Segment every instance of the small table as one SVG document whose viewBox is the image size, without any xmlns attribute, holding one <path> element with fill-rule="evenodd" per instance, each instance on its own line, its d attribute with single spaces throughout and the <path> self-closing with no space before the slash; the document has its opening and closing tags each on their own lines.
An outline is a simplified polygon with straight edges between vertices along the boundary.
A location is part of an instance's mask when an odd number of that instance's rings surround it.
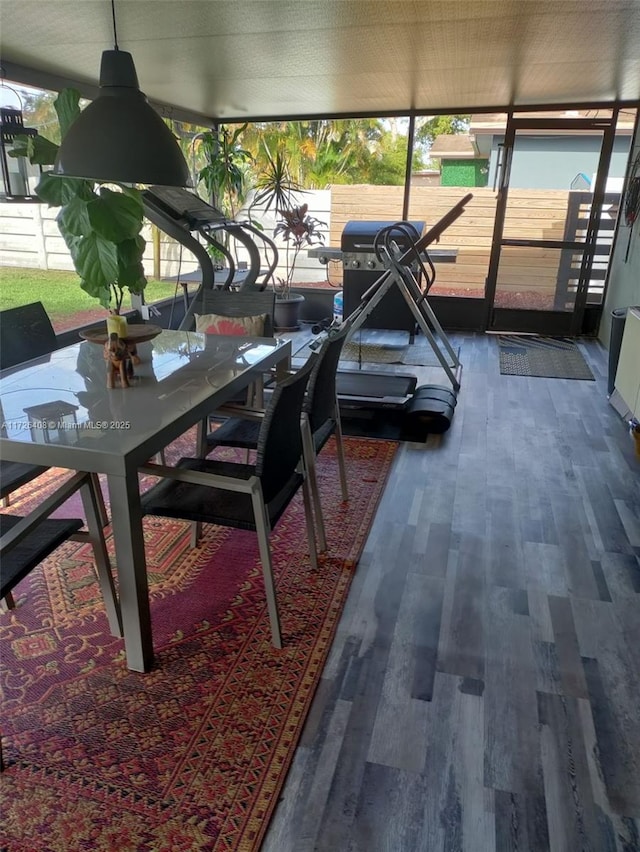
<svg viewBox="0 0 640 852">
<path fill-rule="evenodd" d="M 127 324 L 127 334 L 124 339 L 128 346 L 135 346 L 140 343 L 146 342 L 151 340 L 158 336 L 162 331 L 161 327 L 151 324 Z M 108 341 L 109 337 L 106 327 L 102 328 L 84 330 L 79 332 L 80 337 L 90 342 L 103 345 Z"/>
</svg>

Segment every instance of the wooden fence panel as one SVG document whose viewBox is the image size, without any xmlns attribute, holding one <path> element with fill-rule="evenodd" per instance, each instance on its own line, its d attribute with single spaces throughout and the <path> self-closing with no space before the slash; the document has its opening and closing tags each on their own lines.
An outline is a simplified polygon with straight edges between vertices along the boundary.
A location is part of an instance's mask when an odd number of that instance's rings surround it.
<svg viewBox="0 0 640 852">
<path fill-rule="evenodd" d="M 457 262 L 453 264 L 437 264 L 437 289 L 484 291 L 495 216 L 495 193 L 484 188 L 472 190 L 474 196 L 463 214 L 443 235 L 438 244 L 439 248 L 454 248 L 458 250 Z M 403 187 L 369 186 L 333 186 L 332 191 L 331 246 L 340 246 L 342 232 L 347 222 L 353 220 L 376 221 L 395 221 L 401 218 Z M 409 220 L 426 222 L 427 228 L 431 227 L 465 195 L 465 188 L 424 186 L 411 188 L 409 211 Z"/>
<path fill-rule="evenodd" d="M 463 214 L 443 234 L 437 247 L 458 249 L 457 263 L 437 265 L 436 290 L 482 293 L 485 286 L 494 228 L 497 193 L 489 188 L 470 188 L 473 195 Z M 509 237 L 524 239 L 563 239 L 569 193 L 564 191 L 511 189 L 509 195 L 509 205 L 507 223 Z M 393 221 L 401 217 L 403 188 L 379 186 L 333 186 L 332 191 L 331 246 L 340 246 L 341 234 L 347 222 L 352 220 Z M 500 287 L 506 289 L 529 289 L 552 293 L 555 288 L 561 253 L 557 251 L 521 248 L 514 252 L 504 254 L 500 270 Z M 468 191 L 464 187 L 421 186 L 410 189 L 409 220 L 425 221 L 428 229 L 450 210 Z"/>
</svg>

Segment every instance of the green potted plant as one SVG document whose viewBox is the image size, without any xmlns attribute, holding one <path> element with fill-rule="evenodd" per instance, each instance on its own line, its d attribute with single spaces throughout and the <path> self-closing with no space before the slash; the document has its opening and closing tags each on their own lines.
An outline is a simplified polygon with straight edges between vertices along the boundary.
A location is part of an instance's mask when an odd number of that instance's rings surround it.
<svg viewBox="0 0 640 852">
<path fill-rule="evenodd" d="M 244 124 L 233 131 L 224 125 L 219 127 L 216 131 L 206 131 L 193 139 L 194 150 L 204 158 L 204 165 L 197 173 L 198 183 L 203 185 L 209 199 L 213 205 L 231 220 L 235 219 L 245 200 L 249 189 L 249 168 L 253 161 L 253 155 L 241 146 L 240 137 L 248 125 Z M 223 261 L 224 255 L 213 246 L 207 244 L 207 250 L 214 260 Z M 229 234 L 223 231 L 219 237 L 224 240 L 225 249 L 229 251 Z"/>
<path fill-rule="evenodd" d="M 286 243 L 286 276 L 277 280 L 273 285 L 276 293 L 275 326 L 281 328 L 297 328 L 299 324 L 298 319 L 299 309 L 305 297 L 300 294 L 292 294 L 291 291 L 297 259 L 302 248 L 324 243 L 324 235 L 319 229 L 327 224 L 308 214 L 307 203 L 279 211 L 281 218 L 274 230 L 274 237 L 280 236 Z"/>
<path fill-rule="evenodd" d="M 262 209 L 267 213 L 272 207 L 278 219 L 273 233 L 274 237 L 280 237 L 286 244 L 286 270 L 284 278 L 280 276 L 272 285 L 276 295 L 274 323 L 278 329 L 293 329 L 299 326 L 299 312 L 304 299 L 304 295 L 291 293 L 296 264 L 301 249 L 307 246 L 324 243 L 324 236 L 319 229 L 326 224 L 308 214 L 308 205 L 298 203 L 299 196 L 305 192 L 291 175 L 289 159 L 283 151 L 279 150 L 273 156 L 265 144 L 264 148 L 266 167 L 255 182 L 255 194 L 250 208 L 262 205 Z"/>
<path fill-rule="evenodd" d="M 213 204 L 229 218 L 234 220 L 244 201 L 248 190 L 248 168 L 253 162 L 253 157 L 250 152 L 242 147 L 239 140 L 248 125 L 245 124 L 233 131 L 223 125 L 216 131 L 204 132 L 194 139 L 194 144 L 198 143 L 198 152 L 204 156 L 204 165 L 198 172 L 198 181 L 202 182 Z"/>
<path fill-rule="evenodd" d="M 36 190 L 38 197 L 52 207 L 60 207 L 56 222 L 69 250 L 83 290 L 95 298 L 116 317 L 121 313 L 125 291 L 141 295 L 147 283 L 142 262 L 146 242 L 141 235 L 143 223 L 143 207 L 141 192 L 133 187 L 118 185 L 117 189 L 97 184 L 89 180 L 56 176 L 44 171 Z M 17 137 L 9 154 L 13 156 L 26 156 L 33 163 L 45 166 L 53 164 L 59 146 L 39 135 L 32 137 Z M 80 113 L 80 96 L 76 89 L 64 89 L 54 103 L 62 138 Z"/>
</svg>

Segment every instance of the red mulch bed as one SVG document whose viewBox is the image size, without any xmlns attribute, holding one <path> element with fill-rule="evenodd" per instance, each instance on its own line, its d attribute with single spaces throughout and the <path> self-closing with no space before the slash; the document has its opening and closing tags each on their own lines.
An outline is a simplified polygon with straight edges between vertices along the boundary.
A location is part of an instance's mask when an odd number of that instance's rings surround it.
<svg viewBox="0 0 640 852">
<path fill-rule="evenodd" d="M 51 321 L 57 334 L 87 325 L 102 320 L 106 320 L 107 311 L 104 308 L 98 307 L 94 309 L 89 309 L 64 317 L 58 318 Z"/>
</svg>

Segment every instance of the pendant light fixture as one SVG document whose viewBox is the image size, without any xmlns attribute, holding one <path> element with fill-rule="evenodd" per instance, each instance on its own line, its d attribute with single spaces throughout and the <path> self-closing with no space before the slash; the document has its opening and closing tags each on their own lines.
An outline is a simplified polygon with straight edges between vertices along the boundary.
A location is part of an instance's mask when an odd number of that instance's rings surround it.
<svg viewBox="0 0 640 852">
<path fill-rule="evenodd" d="M 159 115 L 150 105 L 144 93 L 140 91 L 132 54 L 118 49 L 115 13 L 115 1 L 111 0 L 115 49 L 103 51 L 100 74 L 100 94 L 81 113 L 65 135 L 56 158 L 53 173 L 67 177 L 77 177 L 100 181 L 178 186 L 190 186 L 189 168 L 172 132 Z"/>
</svg>

